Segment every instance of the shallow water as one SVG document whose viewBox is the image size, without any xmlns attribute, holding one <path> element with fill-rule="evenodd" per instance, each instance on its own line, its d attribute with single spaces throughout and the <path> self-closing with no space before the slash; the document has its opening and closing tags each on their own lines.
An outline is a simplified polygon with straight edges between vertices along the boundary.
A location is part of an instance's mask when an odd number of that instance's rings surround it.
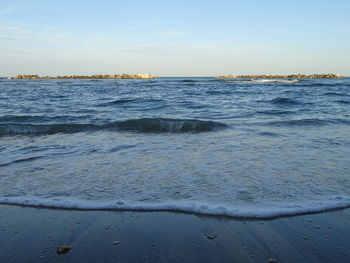
<svg viewBox="0 0 350 263">
<path fill-rule="evenodd" d="M 269 217 L 321 211 L 350 206 L 350 79 L 300 80 L 281 81 L 241 80 L 219 80 L 211 78 L 161 78 L 154 80 L 14 80 L 0 79 L 0 203 L 7 203 L 40 206 L 91 209 L 170 210 L 208 214 L 250 217 Z"/>
</svg>

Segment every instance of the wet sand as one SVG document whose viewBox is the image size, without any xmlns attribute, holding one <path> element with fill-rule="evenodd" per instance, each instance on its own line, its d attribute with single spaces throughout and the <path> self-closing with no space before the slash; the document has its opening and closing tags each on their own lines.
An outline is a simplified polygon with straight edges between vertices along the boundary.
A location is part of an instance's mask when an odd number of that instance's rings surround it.
<svg viewBox="0 0 350 263">
<path fill-rule="evenodd" d="M 269 220 L 247 220 L 219 217 L 212 217 L 166 212 L 132 212 L 110 211 L 86 211 L 64 210 L 25 207 L 6 205 L 0 205 L 0 262 L 137 262 L 278 262 L 349 262 L 350 254 L 350 209 L 316 214 L 281 218 Z M 66 254 L 57 255 L 56 248 L 62 245 L 68 245 L 73 248 Z"/>
</svg>

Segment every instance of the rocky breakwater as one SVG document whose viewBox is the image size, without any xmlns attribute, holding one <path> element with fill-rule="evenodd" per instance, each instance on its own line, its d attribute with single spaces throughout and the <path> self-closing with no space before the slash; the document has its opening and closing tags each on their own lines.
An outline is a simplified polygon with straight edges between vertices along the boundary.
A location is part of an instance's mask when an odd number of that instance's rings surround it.
<svg viewBox="0 0 350 263">
<path fill-rule="evenodd" d="M 59 76 L 49 76 L 29 75 L 18 75 L 14 77 L 10 77 L 9 79 L 153 79 L 157 78 L 149 74 L 117 74 L 115 75 L 79 75 Z"/>
<path fill-rule="evenodd" d="M 254 79 L 336 79 L 343 78 L 345 77 L 339 74 L 314 74 L 310 75 L 298 74 L 293 74 L 291 75 L 233 75 L 219 76 L 216 78 L 225 79 L 245 78 Z"/>
</svg>

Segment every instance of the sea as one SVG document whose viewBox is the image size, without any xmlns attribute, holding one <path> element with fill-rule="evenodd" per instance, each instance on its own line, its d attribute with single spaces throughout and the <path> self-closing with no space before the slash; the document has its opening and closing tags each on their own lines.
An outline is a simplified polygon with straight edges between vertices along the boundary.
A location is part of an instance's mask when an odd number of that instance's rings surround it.
<svg viewBox="0 0 350 263">
<path fill-rule="evenodd" d="M 285 79 L 281 80 L 194 78 L 178 78 L 139 79 L 55 79 L 27 80 L 0 78 L 0 203 L 25 206 L 69 209 L 131 211 L 170 211 L 206 215 L 258 219 L 320 212 L 350 207 L 350 78 L 338 79 Z"/>
</svg>

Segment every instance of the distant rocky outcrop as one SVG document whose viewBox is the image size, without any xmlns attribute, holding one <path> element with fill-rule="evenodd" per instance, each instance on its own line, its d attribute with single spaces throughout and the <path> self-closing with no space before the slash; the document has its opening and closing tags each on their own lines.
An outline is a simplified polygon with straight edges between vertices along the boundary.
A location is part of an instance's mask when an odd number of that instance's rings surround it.
<svg viewBox="0 0 350 263">
<path fill-rule="evenodd" d="M 227 79 L 243 78 L 256 79 L 336 79 L 343 78 L 345 77 L 339 74 L 314 74 L 310 75 L 298 74 L 293 74 L 291 75 L 238 75 L 240 76 L 233 75 L 219 76 L 216 78 Z"/>
<path fill-rule="evenodd" d="M 18 75 L 14 77 L 10 77 L 10 79 L 153 79 L 157 78 L 149 74 L 117 74 L 115 75 L 79 75 L 59 76 L 49 76 L 29 75 Z"/>
</svg>

